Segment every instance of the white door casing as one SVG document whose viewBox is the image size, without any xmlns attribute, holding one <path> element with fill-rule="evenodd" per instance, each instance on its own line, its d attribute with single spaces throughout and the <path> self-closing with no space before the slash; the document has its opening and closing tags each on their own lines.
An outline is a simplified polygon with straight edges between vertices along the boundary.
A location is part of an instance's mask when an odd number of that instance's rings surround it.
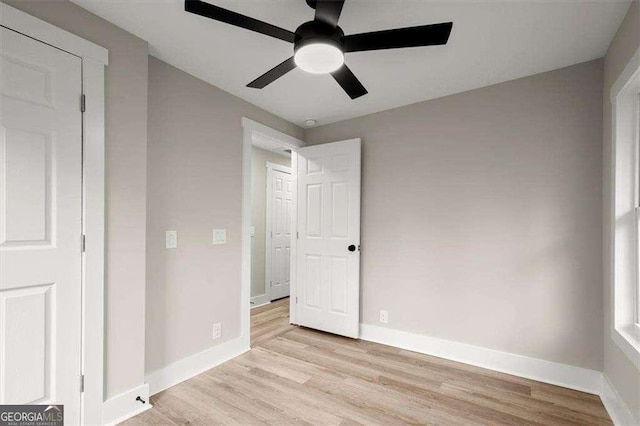
<svg viewBox="0 0 640 426">
<path fill-rule="evenodd" d="M 266 270 L 265 277 L 270 290 L 270 299 L 274 300 L 289 296 L 290 288 L 291 218 L 294 186 L 290 168 L 285 166 L 272 163 L 267 163 L 267 200 L 266 219 L 267 223 L 266 230 Z"/>
<path fill-rule="evenodd" d="M 66 423 L 80 424 L 81 322 L 81 293 L 82 255 L 81 251 L 82 209 L 82 115 L 80 111 L 80 99 L 82 91 L 82 63 L 80 58 L 7 29 L 0 27 L 0 88 L 1 98 L 0 121 L 0 404 L 64 404 Z"/>
<path fill-rule="evenodd" d="M 359 336 L 360 272 L 360 191 L 361 169 L 361 139 L 350 140 L 299 148 L 298 153 L 297 172 L 298 202 L 297 218 L 299 235 L 297 249 L 296 322 L 300 325 L 354 338 Z"/>
</svg>

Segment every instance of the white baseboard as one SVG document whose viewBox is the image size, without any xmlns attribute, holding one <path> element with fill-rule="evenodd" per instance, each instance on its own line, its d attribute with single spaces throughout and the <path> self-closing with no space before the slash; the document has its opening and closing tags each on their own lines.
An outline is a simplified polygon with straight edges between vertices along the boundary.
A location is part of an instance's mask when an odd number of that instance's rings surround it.
<svg viewBox="0 0 640 426">
<path fill-rule="evenodd" d="M 103 424 L 110 426 L 116 425 L 134 416 L 152 408 L 149 399 L 149 386 L 147 383 L 120 394 L 105 401 L 103 407 Z M 147 403 L 143 404 L 135 399 L 139 396 Z"/>
<path fill-rule="evenodd" d="M 606 374 L 603 374 L 602 381 L 602 390 L 600 394 L 601 400 L 613 422 L 617 426 L 636 426 L 640 424 L 640 418 L 636 418 L 628 408 L 611 383 Z"/>
<path fill-rule="evenodd" d="M 257 296 L 251 298 L 251 309 L 270 304 L 271 302 L 269 296 L 265 294 Z"/>
<path fill-rule="evenodd" d="M 149 386 L 150 394 L 153 395 L 199 374 L 225 362 L 251 349 L 242 343 L 242 338 L 238 337 L 231 340 L 210 348 L 204 351 L 178 361 L 171 364 L 159 370 L 149 373 L 144 377 Z"/>
<path fill-rule="evenodd" d="M 500 372 L 594 394 L 600 394 L 602 385 L 602 373 L 597 371 L 499 351 L 442 339 L 366 324 L 361 324 L 360 339 L 383 344 L 464 363 Z"/>
</svg>

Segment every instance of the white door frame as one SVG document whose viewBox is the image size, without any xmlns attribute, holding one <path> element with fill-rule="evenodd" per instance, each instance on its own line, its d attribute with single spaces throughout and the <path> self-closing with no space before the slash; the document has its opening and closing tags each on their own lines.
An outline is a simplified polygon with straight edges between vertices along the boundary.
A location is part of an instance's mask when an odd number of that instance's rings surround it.
<svg viewBox="0 0 640 426">
<path fill-rule="evenodd" d="M 83 165 L 83 210 L 82 219 L 83 232 L 86 237 L 85 251 L 83 256 L 82 293 L 82 373 L 84 377 L 84 391 L 81 398 L 81 420 L 83 424 L 103 424 L 103 364 L 104 326 L 104 163 L 104 68 L 108 63 L 108 50 L 5 4 L 0 2 L 0 26 L 4 27 L 45 43 L 81 58 L 82 62 L 82 86 L 86 101 L 86 110 L 82 115 Z"/>
<path fill-rule="evenodd" d="M 295 171 L 297 167 L 297 149 L 306 145 L 303 141 L 247 118 L 243 116 L 242 121 L 243 132 L 242 165 L 242 239 L 241 284 L 240 310 L 241 318 L 241 332 L 242 350 L 250 350 L 250 316 L 251 284 L 251 207 L 252 203 L 251 194 L 252 175 L 251 171 L 252 165 L 251 151 L 253 133 L 257 134 L 261 137 L 269 139 L 291 150 L 291 168 L 295 186 Z M 295 248 L 296 239 L 294 238 L 296 230 L 296 207 L 294 202 L 292 214 L 291 270 L 292 286 L 295 275 Z"/>
<path fill-rule="evenodd" d="M 266 284 L 271 281 L 271 274 L 272 270 L 271 265 L 271 246 L 272 242 L 271 225 L 273 186 L 273 171 L 279 171 L 293 175 L 292 168 L 279 164 L 271 162 L 266 162 L 267 173 L 266 174 L 266 192 L 265 225 L 265 294 L 270 302 L 272 299 L 272 288 Z M 296 192 L 293 193 L 292 208 L 296 205 Z M 297 229 L 292 226 L 291 228 L 293 238 L 293 232 Z M 298 187 L 294 185 L 293 191 Z M 292 223 L 292 225 L 295 223 L 295 219 Z M 292 151 L 292 158 L 293 156 L 293 149 Z"/>
</svg>

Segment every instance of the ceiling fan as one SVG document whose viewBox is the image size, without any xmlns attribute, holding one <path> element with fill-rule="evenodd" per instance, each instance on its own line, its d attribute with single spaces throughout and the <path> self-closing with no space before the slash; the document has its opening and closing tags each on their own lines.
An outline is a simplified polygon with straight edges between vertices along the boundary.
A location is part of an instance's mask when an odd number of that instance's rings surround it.
<svg viewBox="0 0 640 426">
<path fill-rule="evenodd" d="M 330 73 L 352 100 L 369 93 L 344 62 L 344 53 L 447 44 L 453 25 L 451 22 L 379 31 L 349 35 L 345 35 L 338 22 L 345 0 L 306 0 L 307 4 L 316 11 L 314 20 L 302 24 L 293 32 L 253 18 L 198 0 L 185 0 L 185 10 L 189 12 L 289 42 L 294 44 L 294 55 L 251 82 L 246 86 L 253 88 L 261 89 L 297 67 L 309 73 L 320 74 Z"/>
</svg>

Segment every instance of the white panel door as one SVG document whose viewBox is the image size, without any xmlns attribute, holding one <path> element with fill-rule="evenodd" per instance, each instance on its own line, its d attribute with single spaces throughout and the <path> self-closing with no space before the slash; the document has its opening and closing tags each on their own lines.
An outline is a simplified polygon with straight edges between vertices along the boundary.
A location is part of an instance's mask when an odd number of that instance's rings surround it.
<svg viewBox="0 0 640 426">
<path fill-rule="evenodd" d="M 81 216 L 82 149 L 80 100 L 82 59 L 4 28 L 0 28 L 0 338 L 0 404 L 64 404 L 66 424 L 80 423 L 81 324 Z"/>
<path fill-rule="evenodd" d="M 269 255 L 269 261 L 267 275 L 271 290 L 271 300 L 279 299 L 290 295 L 290 266 L 291 232 L 291 217 L 294 187 L 290 169 L 283 167 L 269 169 L 268 183 L 270 187 L 266 194 L 269 199 L 269 211 L 266 219 L 270 221 L 270 236 L 267 240 Z M 282 171 L 288 169 L 289 173 Z"/>
<path fill-rule="evenodd" d="M 360 198 L 361 146 L 360 139 L 355 139 L 301 148 L 298 152 L 298 215 L 297 277 L 296 290 L 297 294 L 296 321 L 300 325 L 354 338 L 359 336 L 359 311 L 360 289 L 359 282 L 360 260 Z"/>
</svg>

